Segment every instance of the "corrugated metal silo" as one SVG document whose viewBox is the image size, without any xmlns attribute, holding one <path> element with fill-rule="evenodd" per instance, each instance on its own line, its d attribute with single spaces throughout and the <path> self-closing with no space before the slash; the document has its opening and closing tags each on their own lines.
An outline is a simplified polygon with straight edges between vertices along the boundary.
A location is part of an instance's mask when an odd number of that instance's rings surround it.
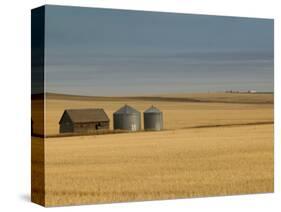
<svg viewBox="0 0 281 212">
<path fill-rule="evenodd" d="M 141 129 L 141 113 L 135 109 L 130 106 L 126 105 L 125 105 L 113 114 L 113 119 L 114 129 L 128 130 L 133 131 L 137 131 Z"/>
<path fill-rule="evenodd" d="M 149 107 L 144 113 L 144 129 L 147 130 L 151 130 L 158 131 L 163 129 L 163 114 L 160 110 L 153 106 Z"/>
</svg>

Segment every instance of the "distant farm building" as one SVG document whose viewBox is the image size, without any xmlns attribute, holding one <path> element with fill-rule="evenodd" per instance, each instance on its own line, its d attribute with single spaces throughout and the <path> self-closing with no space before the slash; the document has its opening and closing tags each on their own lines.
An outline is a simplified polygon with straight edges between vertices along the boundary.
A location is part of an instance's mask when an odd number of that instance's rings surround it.
<svg viewBox="0 0 281 212">
<path fill-rule="evenodd" d="M 145 111 L 144 112 L 144 128 L 145 130 L 149 130 L 158 131 L 163 129 L 163 114 L 160 110 L 153 106 L 152 106 Z"/>
<path fill-rule="evenodd" d="M 127 105 L 125 105 L 113 114 L 114 124 L 114 129 L 126 130 L 133 131 L 137 131 L 141 129 L 141 113 L 132 107 Z"/>
<path fill-rule="evenodd" d="M 107 115 L 104 111 L 103 109 L 68 109 L 70 110 L 65 110 L 59 122 L 60 126 L 60 133 L 86 133 L 93 132 L 99 130 L 105 130 L 109 129 L 109 121 L 110 121 Z"/>
</svg>

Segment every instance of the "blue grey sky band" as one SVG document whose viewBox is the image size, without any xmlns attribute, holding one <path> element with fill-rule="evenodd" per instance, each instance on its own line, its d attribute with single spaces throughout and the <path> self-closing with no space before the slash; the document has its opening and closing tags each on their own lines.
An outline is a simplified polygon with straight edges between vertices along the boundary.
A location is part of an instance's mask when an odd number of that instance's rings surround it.
<svg viewBox="0 0 281 212">
<path fill-rule="evenodd" d="M 73 7 L 54 6 L 48 5 L 45 12 L 45 68 L 46 92 L 97 96 L 134 95 L 143 95 L 155 93 L 177 93 L 200 92 L 212 92 L 230 90 L 244 90 L 273 91 L 274 79 L 274 39 L 273 34 L 274 22 L 270 19 L 262 19 L 197 15 L 136 11 Z"/>
</svg>

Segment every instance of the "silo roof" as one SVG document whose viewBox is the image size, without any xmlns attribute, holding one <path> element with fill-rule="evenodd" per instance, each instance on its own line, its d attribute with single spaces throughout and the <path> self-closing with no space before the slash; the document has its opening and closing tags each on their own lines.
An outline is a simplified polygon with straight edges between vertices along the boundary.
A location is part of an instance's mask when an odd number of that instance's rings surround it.
<svg viewBox="0 0 281 212">
<path fill-rule="evenodd" d="M 145 111 L 143 112 L 146 113 L 161 113 L 161 111 L 157 108 L 152 105 L 152 106 Z"/>
<path fill-rule="evenodd" d="M 124 105 L 124 106 L 120 108 L 120 109 L 115 112 L 117 114 L 132 114 L 141 113 L 132 107 L 128 105 Z"/>
</svg>

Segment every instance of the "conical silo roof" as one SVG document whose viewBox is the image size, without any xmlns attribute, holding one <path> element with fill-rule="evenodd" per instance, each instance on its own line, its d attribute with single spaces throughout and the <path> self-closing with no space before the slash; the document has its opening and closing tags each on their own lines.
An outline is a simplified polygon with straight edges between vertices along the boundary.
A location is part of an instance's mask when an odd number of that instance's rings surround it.
<svg viewBox="0 0 281 212">
<path fill-rule="evenodd" d="M 152 105 L 152 106 L 145 111 L 143 112 L 146 113 L 161 113 L 161 111 L 157 108 Z"/>
<path fill-rule="evenodd" d="M 115 112 L 115 114 L 135 114 L 137 113 L 138 115 L 139 111 L 138 111 L 132 107 L 128 105 L 124 105 L 124 106 L 120 108 L 120 109 Z"/>
</svg>

